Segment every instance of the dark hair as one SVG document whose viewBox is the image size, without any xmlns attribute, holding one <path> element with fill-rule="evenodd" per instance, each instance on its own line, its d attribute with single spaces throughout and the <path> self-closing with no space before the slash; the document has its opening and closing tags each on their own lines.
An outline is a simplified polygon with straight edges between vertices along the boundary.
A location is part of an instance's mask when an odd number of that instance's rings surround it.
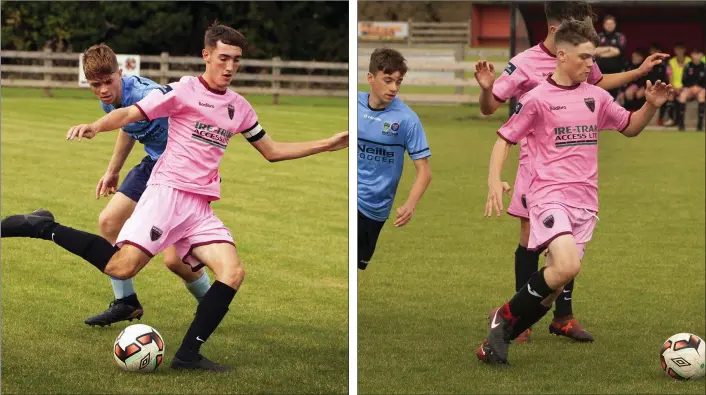
<svg viewBox="0 0 706 395">
<path fill-rule="evenodd" d="M 632 52 L 635 53 L 636 53 L 642 56 L 643 57 L 645 57 L 647 52 L 644 48 L 637 48 Z"/>
<path fill-rule="evenodd" d="M 119 67 L 116 55 L 111 48 L 104 44 L 90 46 L 83 54 L 83 69 L 85 77 L 89 80 L 95 80 L 119 71 Z"/>
<path fill-rule="evenodd" d="M 599 42 L 599 37 L 590 19 L 585 20 L 571 20 L 563 22 L 557 30 L 555 37 L 555 43 L 560 43 L 561 42 L 570 44 L 574 46 L 587 42 L 591 42 L 597 47 Z"/>
<path fill-rule="evenodd" d="M 218 24 L 218 21 L 214 21 L 214 23 L 206 30 L 204 38 L 204 48 L 215 48 L 219 40 L 225 44 L 239 47 L 243 50 L 247 42 L 243 34 L 228 26 Z"/>
<path fill-rule="evenodd" d="M 679 41 L 675 43 L 674 48 L 681 47 L 679 48 L 684 48 L 685 50 L 685 46 L 684 42 L 680 41 Z"/>
<path fill-rule="evenodd" d="M 373 51 L 370 58 L 369 69 L 370 73 L 374 74 L 379 71 L 381 71 L 385 74 L 392 74 L 399 71 L 402 76 L 406 75 L 407 69 L 406 60 L 399 51 L 389 48 L 378 48 Z"/>
<path fill-rule="evenodd" d="M 700 54 L 704 52 L 699 48 L 697 47 L 694 47 L 690 53 L 698 53 Z"/>
<path fill-rule="evenodd" d="M 660 44 L 661 43 L 655 42 L 654 42 L 650 44 L 650 48 L 660 49 L 662 48 Z"/>
<path fill-rule="evenodd" d="M 618 23 L 617 22 L 616 18 L 612 15 L 608 15 L 610 14 L 604 16 L 603 21 L 604 23 L 609 20 L 611 20 L 616 23 Z"/>
<path fill-rule="evenodd" d="M 572 19 L 584 20 L 588 17 L 594 18 L 595 16 L 590 5 L 585 1 L 545 1 L 544 9 L 546 17 L 548 21 L 556 21 L 560 23 Z"/>
</svg>

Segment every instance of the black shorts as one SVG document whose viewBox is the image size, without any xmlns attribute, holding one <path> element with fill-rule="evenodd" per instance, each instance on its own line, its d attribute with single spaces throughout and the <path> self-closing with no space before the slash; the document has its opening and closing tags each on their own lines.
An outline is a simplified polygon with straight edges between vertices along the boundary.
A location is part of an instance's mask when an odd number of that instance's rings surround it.
<svg viewBox="0 0 706 395">
<path fill-rule="evenodd" d="M 151 159 L 148 155 L 142 161 L 131 170 L 118 188 L 118 192 L 122 193 L 132 200 L 138 202 L 145 190 L 152 171 L 157 161 Z"/>
<path fill-rule="evenodd" d="M 361 270 L 365 270 L 374 252 L 379 235 L 384 224 L 384 222 L 373 220 L 358 211 L 358 268 Z"/>
</svg>

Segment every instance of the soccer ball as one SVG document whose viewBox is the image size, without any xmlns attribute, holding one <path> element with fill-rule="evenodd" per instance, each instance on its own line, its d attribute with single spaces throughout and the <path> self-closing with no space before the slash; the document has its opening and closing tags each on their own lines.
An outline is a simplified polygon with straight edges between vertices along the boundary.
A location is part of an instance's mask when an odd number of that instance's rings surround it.
<svg viewBox="0 0 706 395">
<path fill-rule="evenodd" d="M 704 376 L 706 369 L 706 360 L 705 362 L 706 347 L 703 340 L 699 337 L 693 334 L 687 333 L 680 333 L 670 337 L 663 345 L 660 352 L 661 367 L 666 374 L 675 379 L 682 380 L 696 379 Z"/>
<path fill-rule="evenodd" d="M 140 372 L 152 372 L 162 363 L 164 354 L 164 343 L 160 334 L 153 328 L 147 325 L 141 324 L 135 324 L 127 327 L 119 334 L 114 344 L 113 351 L 114 357 L 119 366 L 125 370 Z"/>
</svg>

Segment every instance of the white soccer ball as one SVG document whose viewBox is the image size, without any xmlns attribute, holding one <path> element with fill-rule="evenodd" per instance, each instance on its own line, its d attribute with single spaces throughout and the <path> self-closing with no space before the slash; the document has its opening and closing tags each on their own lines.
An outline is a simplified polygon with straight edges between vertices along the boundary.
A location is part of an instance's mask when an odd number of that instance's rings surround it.
<svg viewBox="0 0 706 395">
<path fill-rule="evenodd" d="M 661 366 L 665 374 L 675 379 L 684 380 L 697 379 L 703 377 L 706 371 L 706 346 L 701 338 L 693 334 L 687 333 L 680 333 L 672 336 L 666 340 L 661 349 L 660 356 Z"/>
<path fill-rule="evenodd" d="M 153 372 L 162 363 L 165 350 L 163 339 L 159 333 L 153 328 L 147 325 L 141 324 L 135 324 L 127 327 L 120 333 L 115 341 L 113 348 L 113 354 L 115 359 L 119 366 L 125 370 L 139 372 Z"/>
</svg>

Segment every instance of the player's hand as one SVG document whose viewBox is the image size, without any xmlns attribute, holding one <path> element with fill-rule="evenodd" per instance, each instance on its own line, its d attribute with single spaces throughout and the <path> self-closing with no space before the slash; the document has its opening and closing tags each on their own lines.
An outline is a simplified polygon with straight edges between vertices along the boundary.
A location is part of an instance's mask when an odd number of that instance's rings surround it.
<svg viewBox="0 0 706 395">
<path fill-rule="evenodd" d="M 488 89 L 492 88 L 494 82 L 496 77 L 493 64 L 494 63 L 483 60 L 480 60 L 476 63 L 474 75 L 479 85 L 483 89 Z"/>
<path fill-rule="evenodd" d="M 91 139 L 98 133 L 93 126 L 93 124 L 83 124 L 81 125 L 72 126 L 67 133 L 66 138 L 68 140 L 72 140 L 77 137 L 79 142 L 83 138 Z"/>
<path fill-rule="evenodd" d="M 645 97 L 646 101 L 655 107 L 661 107 L 674 92 L 674 88 L 670 85 L 665 83 L 660 80 L 657 80 L 654 85 L 649 81 L 646 82 Z"/>
<path fill-rule="evenodd" d="M 349 131 L 338 133 L 333 136 L 327 140 L 328 151 L 335 151 L 343 149 L 349 146 Z"/>
<path fill-rule="evenodd" d="M 484 216 L 488 217 L 492 216 L 493 208 L 497 213 L 499 217 L 503 209 L 502 196 L 503 192 L 507 195 L 511 195 L 511 186 L 507 182 L 503 182 L 498 179 L 496 180 L 489 180 L 489 191 L 488 196 L 486 201 L 485 210 Z"/>
<path fill-rule="evenodd" d="M 660 64 L 664 61 L 670 57 L 670 55 L 665 53 L 654 53 L 656 54 L 649 55 L 643 62 L 639 68 L 643 75 L 645 75 L 651 71 L 655 65 Z"/>
<path fill-rule="evenodd" d="M 99 181 L 96 187 L 96 199 L 98 199 L 102 196 L 106 197 L 110 194 L 116 193 L 119 179 L 119 173 L 106 172 L 103 176 Z"/>
<path fill-rule="evenodd" d="M 405 204 L 397 209 L 397 214 L 394 225 L 396 227 L 401 227 L 407 224 L 411 219 L 414 214 L 415 207 L 407 204 Z"/>
</svg>

